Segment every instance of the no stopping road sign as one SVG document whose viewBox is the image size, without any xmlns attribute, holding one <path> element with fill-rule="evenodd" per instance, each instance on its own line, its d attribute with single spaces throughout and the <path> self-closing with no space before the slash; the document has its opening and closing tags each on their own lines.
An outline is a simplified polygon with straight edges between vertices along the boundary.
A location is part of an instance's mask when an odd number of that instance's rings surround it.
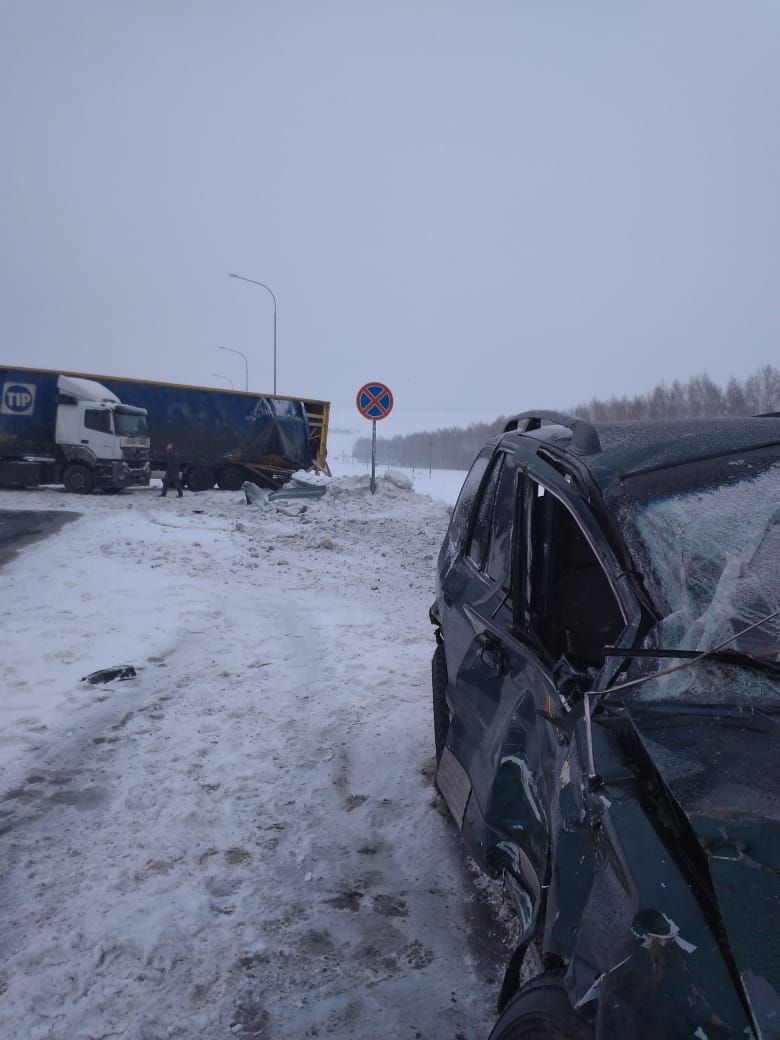
<svg viewBox="0 0 780 1040">
<path fill-rule="evenodd" d="M 370 382 L 361 387 L 357 394 L 356 402 L 358 410 L 365 418 L 376 421 L 383 419 L 389 415 L 393 406 L 393 395 L 387 386 L 378 382 Z"/>
</svg>

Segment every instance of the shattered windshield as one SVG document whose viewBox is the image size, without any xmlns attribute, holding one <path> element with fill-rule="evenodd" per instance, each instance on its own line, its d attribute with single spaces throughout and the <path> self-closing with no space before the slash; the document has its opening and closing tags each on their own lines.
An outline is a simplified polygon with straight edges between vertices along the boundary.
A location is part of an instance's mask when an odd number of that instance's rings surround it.
<svg viewBox="0 0 780 1040">
<path fill-rule="evenodd" d="M 631 548 L 655 600 L 665 614 L 647 640 L 652 645 L 667 649 L 702 650 L 712 648 L 780 608 L 780 459 L 762 467 L 737 457 L 719 460 L 718 482 L 647 498 L 632 508 L 632 525 L 638 536 Z M 644 698 L 693 700 L 697 702 L 750 703 L 780 700 L 780 683 L 777 678 L 753 668 L 710 660 L 639 686 L 636 691 Z M 774 617 L 724 647 L 774 662 L 780 661 L 780 617 Z M 675 662 L 655 659 L 634 666 L 643 672 L 658 671 Z"/>
</svg>

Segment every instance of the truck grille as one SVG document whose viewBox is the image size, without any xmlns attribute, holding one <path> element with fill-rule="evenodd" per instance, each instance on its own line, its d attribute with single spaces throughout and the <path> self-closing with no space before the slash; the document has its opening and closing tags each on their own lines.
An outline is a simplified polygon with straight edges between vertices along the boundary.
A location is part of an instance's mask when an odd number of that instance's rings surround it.
<svg viewBox="0 0 780 1040">
<path fill-rule="evenodd" d="M 143 462 L 149 459 L 149 448 L 146 446 L 123 446 L 121 450 L 123 459 L 128 462 Z"/>
</svg>

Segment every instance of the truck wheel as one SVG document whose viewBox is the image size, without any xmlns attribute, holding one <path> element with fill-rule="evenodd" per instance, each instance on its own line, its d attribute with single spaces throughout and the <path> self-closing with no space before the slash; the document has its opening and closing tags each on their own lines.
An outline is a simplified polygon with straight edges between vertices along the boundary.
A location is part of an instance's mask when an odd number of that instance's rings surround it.
<svg viewBox="0 0 780 1040">
<path fill-rule="evenodd" d="M 592 1031 L 573 1009 L 559 976 L 554 974 L 544 974 L 531 981 L 507 1006 L 492 1030 L 489 1040 L 592 1040 Z"/>
<path fill-rule="evenodd" d="M 432 660 L 432 678 L 433 712 L 434 735 L 436 758 L 437 763 L 440 761 L 445 745 L 450 722 L 450 714 L 446 699 L 447 681 L 447 668 L 444 647 L 440 642 L 435 649 Z"/>
<path fill-rule="evenodd" d="M 71 493 L 82 494 L 90 494 L 94 488 L 94 477 L 92 472 L 87 466 L 77 463 L 72 463 L 66 467 L 63 476 L 63 483 L 67 491 Z"/>
<path fill-rule="evenodd" d="M 227 466 L 220 470 L 217 475 L 217 484 L 220 489 L 231 491 L 236 491 L 240 490 L 245 479 L 244 474 L 240 467 L 236 466 Z"/>
<path fill-rule="evenodd" d="M 186 476 L 186 484 L 190 491 L 199 492 L 210 489 L 214 483 L 214 474 L 209 468 L 205 467 L 195 466 L 188 470 Z"/>
</svg>

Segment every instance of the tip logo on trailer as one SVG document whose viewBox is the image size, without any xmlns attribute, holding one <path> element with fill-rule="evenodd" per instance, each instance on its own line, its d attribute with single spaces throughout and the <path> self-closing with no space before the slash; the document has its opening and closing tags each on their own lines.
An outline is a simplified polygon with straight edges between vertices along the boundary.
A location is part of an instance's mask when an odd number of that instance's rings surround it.
<svg viewBox="0 0 780 1040">
<path fill-rule="evenodd" d="M 3 386 L 0 402 L 0 414 L 13 415 L 33 415 L 36 393 L 36 388 L 34 384 L 15 382 L 6 382 Z"/>
</svg>

